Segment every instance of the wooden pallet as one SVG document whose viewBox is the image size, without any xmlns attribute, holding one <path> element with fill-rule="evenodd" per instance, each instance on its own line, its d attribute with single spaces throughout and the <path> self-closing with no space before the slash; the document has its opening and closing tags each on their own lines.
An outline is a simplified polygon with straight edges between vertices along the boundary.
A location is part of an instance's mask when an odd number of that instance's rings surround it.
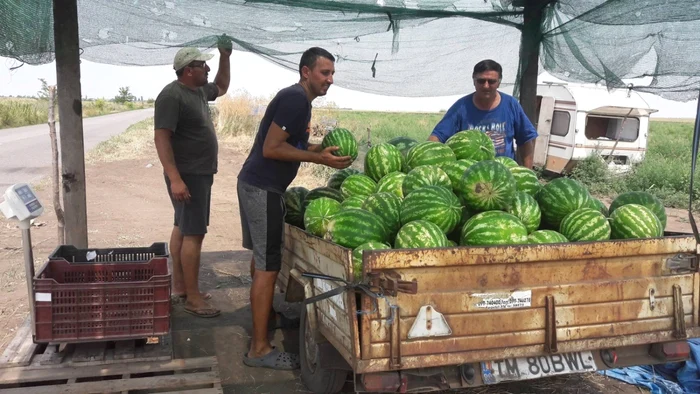
<svg viewBox="0 0 700 394">
<path fill-rule="evenodd" d="M 4 394 L 48 394 L 115 393 L 188 393 L 195 394 L 222 393 L 217 361 L 216 357 L 201 357 L 203 358 L 176 359 L 168 361 L 138 362 L 123 360 L 119 363 L 104 365 L 70 366 L 55 366 L 51 368 L 31 369 L 20 367 L 0 369 L 0 391 Z"/>
<path fill-rule="evenodd" d="M 59 365 L 66 366 L 77 366 L 100 365 L 118 363 L 128 360 L 141 362 L 152 361 L 167 361 L 172 359 L 172 348 L 170 335 L 159 337 L 157 343 L 150 343 L 146 339 L 115 341 L 108 341 L 72 344 L 34 344 L 32 339 L 31 322 L 29 317 L 18 331 L 14 338 L 0 358 L 0 372 L 4 368 L 25 367 L 29 369 L 35 369 L 48 368 Z"/>
</svg>

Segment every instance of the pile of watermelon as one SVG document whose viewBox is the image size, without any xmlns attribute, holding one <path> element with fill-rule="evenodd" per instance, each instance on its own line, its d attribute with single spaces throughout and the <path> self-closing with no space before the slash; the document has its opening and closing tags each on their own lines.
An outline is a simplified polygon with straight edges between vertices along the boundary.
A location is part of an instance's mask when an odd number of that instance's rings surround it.
<svg viewBox="0 0 700 394">
<path fill-rule="evenodd" d="M 287 207 L 286 221 L 311 233 L 353 250 L 356 276 L 362 273 L 362 251 L 367 249 L 432 248 L 454 246 L 481 246 L 557 243 L 662 237 L 666 224 L 665 208 L 660 200 L 647 192 L 630 192 L 619 195 L 608 208 L 580 183 L 570 178 L 557 178 L 543 185 L 534 171 L 520 166 L 508 157 L 496 157 L 494 146 L 490 138 L 478 130 L 465 130 L 457 133 L 444 143 L 428 141 L 420 142 L 407 137 L 399 137 L 371 147 L 364 158 L 364 172 L 351 168 L 336 171 L 325 186 L 310 190 L 296 186 L 288 189 L 284 196 Z M 340 153 L 356 157 L 358 143 L 347 129 L 336 129 L 325 135 L 324 144 L 341 146 Z"/>
</svg>

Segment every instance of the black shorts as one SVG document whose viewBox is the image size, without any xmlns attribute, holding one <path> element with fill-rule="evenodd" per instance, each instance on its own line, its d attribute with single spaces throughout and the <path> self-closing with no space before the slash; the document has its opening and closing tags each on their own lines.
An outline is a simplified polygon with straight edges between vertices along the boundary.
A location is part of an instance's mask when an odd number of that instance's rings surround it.
<svg viewBox="0 0 700 394">
<path fill-rule="evenodd" d="M 239 180 L 237 186 L 243 241 L 243 247 L 253 251 L 256 270 L 267 271 L 280 271 L 282 262 L 282 252 L 284 237 L 284 219 L 286 211 L 283 196 L 278 193 L 267 191 L 245 183 Z"/>
<path fill-rule="evenodd" d="M 174 226 L 179 227 L 180 231 L 183 235 L 203 235 L 207 233 L 207 228 L 209 224 L 211 197 L 211 190 L 213 183 L 213 175 L 180 174 L 188 189 L 191 197 L 189 202 L 177 201 L 173 199 L 170 180 L 165 176 L 166 187 L 174 209 Z"/>
</svg>

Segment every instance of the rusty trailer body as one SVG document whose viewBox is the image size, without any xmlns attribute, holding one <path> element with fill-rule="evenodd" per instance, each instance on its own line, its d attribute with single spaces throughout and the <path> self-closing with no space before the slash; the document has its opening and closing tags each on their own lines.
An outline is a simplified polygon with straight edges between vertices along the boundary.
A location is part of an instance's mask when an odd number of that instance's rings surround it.
<svg viewBox="0 0 700 394">
<path fill-rule="evenodd" d="M 411 388 L 410 377 L 420 368 L 421 385 L 426 385 L 425 378 L 431 375 L 434 389 L 462 387 L 545 376 L 559 372 L 581 372 L 632 365 L 661 363 L 686 358 L 685 339 L 699 336 L 700 279 L 697 265 L 698 244 L 693 236 L 675 235 L 651 239 L 562 244 L 371 251 L 364 251 L 364 277 L 383 288 L 386 294 L 375 303 L 370 296 L 348 292 L 308 305 L 306 328 L 316 335 L 314 344 L 328 341 L 357 376 L 356 383 L 376 390 L 403 391 Z M 351 251 L 287 225 L 280 286 L 293 301 L 321 294 L 343 284 L 325 280 L 302 278 L 300 272 L 320 273 L 353 281 Z M 528 363 L 535 364 L 537 371 L 527 371 Z"/>
</svg>

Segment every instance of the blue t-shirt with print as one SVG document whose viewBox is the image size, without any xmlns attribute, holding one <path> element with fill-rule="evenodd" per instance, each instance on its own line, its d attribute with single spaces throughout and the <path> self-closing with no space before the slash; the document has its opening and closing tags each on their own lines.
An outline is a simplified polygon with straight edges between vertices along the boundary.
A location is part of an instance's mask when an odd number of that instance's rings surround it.
<svg viewBox="0 0 700 394">
<path fill-rule="evenodd" d="M 463 97 L 456 101 L 436 126 L 431 134 L 435 136 L 443 143 L 450 137 L 460 131 L 472 129 L 476 129 L 486 133 L 493 141 L 497 156 L 505 156 L 515 159 L 515 153 L 513 145 L 514 139 L 519 147 L 537 137 L 537 131 L 525 114 L 522 108 L 515 98 L 509 95 L 499 92 L 502 101 L 496 108 L 486 111 L 478 109 L 473 102 L 473 93 Z"/>
</svg>

